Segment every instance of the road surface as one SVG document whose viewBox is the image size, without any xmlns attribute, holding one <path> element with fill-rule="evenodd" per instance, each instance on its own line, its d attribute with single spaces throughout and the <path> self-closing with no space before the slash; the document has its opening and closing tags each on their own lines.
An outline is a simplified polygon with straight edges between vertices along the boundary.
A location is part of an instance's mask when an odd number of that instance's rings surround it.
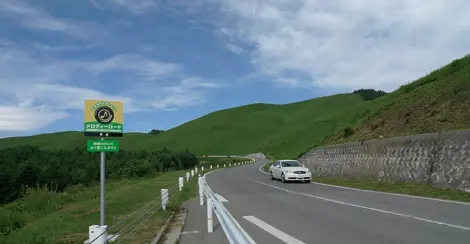
<svg viewBox="0 0 470 244">
<path fill-rule="evenodd" d="M 378 243 L 385 244 L 393 243 L 408 244 L 424 243 L 433 244 L 470 243 L 470 204 L 442 201 L 399 195 L 356 190 L 318 184 L 294 183 L 284 184 L 278 181 L 273 181 L 264 173 L 260 172 L 259 168 L 268 161 L 259 160 L 255 163 L 234 168 L 217 170 L 207 175 L 206 180 L 214 192 L 220 195 L 223 199 L 228 200 L 224 204 L 237 221 L 256 243 L 261 244 L 267 243 L 271 244 L 282 243 L 298 244 L 305 243 L 339 244 L 343 243 L 374 244 Z M 205 218 L 199 223 L 205 227 Z M 210 239 L 205 243 L 211 243 Z"/>
</svg>

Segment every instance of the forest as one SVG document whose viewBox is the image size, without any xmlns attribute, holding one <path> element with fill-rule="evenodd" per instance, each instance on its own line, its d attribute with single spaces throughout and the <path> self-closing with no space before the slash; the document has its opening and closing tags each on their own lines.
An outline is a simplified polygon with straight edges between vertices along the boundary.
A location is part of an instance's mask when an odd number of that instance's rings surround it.
<svg viewBox="0 0 470 244">
<path fill-rule="evenodd" d="M 23 190 L 28 187 L 46 187 L 51 190 L 61 191 L 69 186 L 78 184 L 91 185 L 99 181 L 100 173 L 100 153 L 90 153 L 82 148 L 77 148 L 73 150 L 43 150 L 36 147 L 28 146 L 17 147 L 0 150 L 0 203 L 4 204 L 15 200 L 20 197 Z M 154 175 L 158 172 L 162 172 L 192 168 L 199 163 L 197 156 L 187 150 L 178 152 L 164 148 L 159 151 L 149 152 L 142 151 L 138 152 L 121 151 L 113 153 L 106 153 L 106 174 L 107 180 L 116 180 L 126 178 L 130 178 L 145 177 Z"/>
</svg>

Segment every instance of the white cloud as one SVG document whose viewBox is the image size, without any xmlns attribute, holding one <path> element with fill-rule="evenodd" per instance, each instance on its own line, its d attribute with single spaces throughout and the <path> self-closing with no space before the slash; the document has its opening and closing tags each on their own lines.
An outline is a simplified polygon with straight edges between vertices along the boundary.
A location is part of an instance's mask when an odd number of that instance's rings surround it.
<svg viewBox="0 0 470 244">
<path fill-rule="evenodd" d="M 88 50 L 96 47 L 99 45 L 87 45 L 83 46 L 77 45 L 50 45 L 42 43 L 32 43 L 32 47 L 35 49 L 39 51 L 48 52 L 54 52 L 52 53 L 58 52 L 77 51 L 84 50 Z M 0 40 L 0 44 L 1 46 L 1 42 Z"/>
<path fill-rule="evenodd" d="M 55 111 L 49 111 L 39 108 L 32 108 L 19 105 L 20 106 L 6 106 L 0 105 L 0 132 L 17 132 L 34 130 L 39 128 L 44 127 L 49 125 L 55 121 L 65 118 L 68 116 L 65 112 Z"/>
<path fill-rule="evenodd" d="M 126 9 L 131 12 L 135 14 L 141 14 L 146 13 L 154 9 L 160 1 L 156 0 L 101 0 L 103 1 L 95 0 L 89 0 L 90 3 L 94 6 L 99 9 L 105 9 L 109 4 L 121 7 Z"/>
<path fill-rule="evenodd" d="M 228 49 L 232 52 L 236 54 L 240 54 L 243 50 L 243 49 L 231 43 L 228 43 L 227 46 Z"/>
<path fill-rule="evenodd" d="M 67 117 L 69 113 L 83 109 L 84 99 L 105 99 L 123 101 L 127 112 L 137 112 L 157 110 L 174 110 L 184 107 L 192 106 L 205 102 L 205 90 L 221 86 L 202 79 L 185 74 L 184 69 L 179 64 L 167 63 L 150 59 L 140 55 L 131 53 L 114 56 L 101 60 L 64 60 L 38 54 L 10 41 L 1 41 L 0 46 L 0 86 L 4 88 L 0 90 L 0 132 L 17 131 L 27 131 L 39 129 L 56 121 Z M 101 75 L 114 74 L 114 72 L 125 73 L 124 79 L 112 80 L 100 80 Z"/>
<path fill-rule="evenodd" d="M 89 67 L 92 70 L 98 72 L 126 71 L 135 71 L 137 74 L 150 80 L 158 79 L 163 78 L 167 76 L 176 76 L 182 71 L 182 67 L 178 64 L 168 63 L 151 60 L 145 58 L 141 55 L 137 54 L 121 54 L 108 59 L 102 61 L 96 62 Z"/>
<path fill-rule="evenodd" d="M 12 47 L 16 46 L 16 43 L 12 42 L 11 40 L 5 39 L 0 39 L 0 47 L 4 46 L 5 47 Z"/>
<path fill-rule="evenodd" d="M 105 30 L 96 24 L 89 22 L 83 22 L 58 18 L 51 15 L 43 9 L 38 7 L 34 7 L 21 0 L 2 0 L 0 3 L 0 18 L 7 18 L 18 22 L 24 26 L 34 29 L 62 32 L 75 37 L 84 38 L 96 37 L 95 34 L 104 32 Z"/>
<path fill-rule="evenodd" d="M 235 0 L 213 1 L 207 0 L 206 3 L 219 5 L 219 16 L 213 23 L 232 40 L 236 38 L 255 48 L 251 54 L 252 62 L 261 74 L 270 76 L 279 83 L 317 86 L 338 88 L 347 90 L 361 87 L 391 90 L 470 52 L 470 5 L 467 0 L 431 0 L 427 1 L 401 0 L 380 1 L 374 0 L 257 0 Z"/>
</svg>

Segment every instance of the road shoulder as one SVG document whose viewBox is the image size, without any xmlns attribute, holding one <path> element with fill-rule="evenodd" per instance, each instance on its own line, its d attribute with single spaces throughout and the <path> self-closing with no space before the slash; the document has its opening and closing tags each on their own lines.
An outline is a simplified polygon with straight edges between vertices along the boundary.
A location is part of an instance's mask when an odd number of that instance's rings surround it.
<svg viewBox="0 0 470 244">
<path fill-rule="evenodd" d="M 222 228 L 218 221 L 215 217 L 213 223 L 214 229 L 212 233 L 208 233 L 207 228 L 207 205 L 201 206 L 200 207 L 199 198 L 195 198 L 186 202 L 181 206 L 187 210 L 187 215 L 180 238 L 180 244 L 220 244 L 229 243 Z"/>
</svg>

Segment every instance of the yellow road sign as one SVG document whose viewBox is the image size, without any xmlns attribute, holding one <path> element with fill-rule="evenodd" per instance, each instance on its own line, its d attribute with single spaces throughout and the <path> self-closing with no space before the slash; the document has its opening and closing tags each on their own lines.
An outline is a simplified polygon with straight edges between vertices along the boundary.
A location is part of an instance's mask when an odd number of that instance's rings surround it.
<svg viewBox="0 0 470 244">
<path fill-rule="evenodd" d="M 94 100 L 85 100 L 84 119 L 84 132 L 86 136 L 118 137 L 123 136 L 123 103 L 118 101 Z"/>
</svg>

